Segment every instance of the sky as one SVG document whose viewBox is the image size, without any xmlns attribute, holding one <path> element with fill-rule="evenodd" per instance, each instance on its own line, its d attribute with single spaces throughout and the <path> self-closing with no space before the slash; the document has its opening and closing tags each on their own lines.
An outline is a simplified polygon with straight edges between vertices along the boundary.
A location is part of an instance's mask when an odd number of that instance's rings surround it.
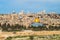
<svg viewBox="0 0 60 40">
<path fill-rule="evenodd" d="M 13 12 L 13 10 L 17 12 L 17 13 L 21 11 L 22 10 L 24 10 L 24 12 L 30 12 L 28 11 L 33 12 L 38 12 L 44 10 L 46 10 L 46 12 L 53 12 L 60 13 L 60 0 L 0 0 L 0 13 L 9 13 Z"/>
</svg>

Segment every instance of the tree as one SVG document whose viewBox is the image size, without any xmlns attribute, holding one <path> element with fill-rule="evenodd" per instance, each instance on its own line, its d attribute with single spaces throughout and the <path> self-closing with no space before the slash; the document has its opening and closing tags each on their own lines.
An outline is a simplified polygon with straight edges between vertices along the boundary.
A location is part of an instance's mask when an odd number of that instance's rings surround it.
<svg viewBox="0 0 60 40">
<path fill-rule="evenodd" d="M 33 36 L 30 36 L 30 39 L 33 40 Z"/>
<path fill-rule="evenodd" d="M 7 29 L 6 23 L 5 23 L 1 26 L 3 31 L 6 31 Z"/>
<path fill-rule="evenodd" d="M 7 30 L 10 31 L 11 29 L 11 28 L 10 24 L 7 24 Z"/>
</svg>

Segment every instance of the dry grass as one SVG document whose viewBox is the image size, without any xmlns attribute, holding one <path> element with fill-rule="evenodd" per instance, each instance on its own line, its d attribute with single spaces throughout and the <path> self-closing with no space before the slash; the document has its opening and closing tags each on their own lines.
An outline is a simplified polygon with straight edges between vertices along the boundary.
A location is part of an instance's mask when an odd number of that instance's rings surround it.
<svg viewBox="0 0 60 40">
<path fill-rule="evenodd" d="M 51 35 L 56 34 L 60 34 L 60 31 L 30 31 L 32 32 L 28 31 L 30 32 L 24 31 L 20 31 L 22 32 L 16 32 L 16 34 L 13 34 L 13 32 L 0 32 L 0 39 L 1 39 L 11 36 L 19 36 L 17 35 L 24 36 L 35 35 Z"/>
</svg>

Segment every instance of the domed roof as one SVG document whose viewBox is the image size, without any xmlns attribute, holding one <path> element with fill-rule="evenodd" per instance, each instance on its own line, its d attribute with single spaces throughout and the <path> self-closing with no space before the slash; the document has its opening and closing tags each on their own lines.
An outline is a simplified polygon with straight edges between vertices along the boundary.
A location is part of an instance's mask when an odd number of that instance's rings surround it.
<svg viewBox="0 0 60 40">
<path fill-rule="evenodd" d="M 34 21 L 34 22 L 38 22 L 36 23 L 40 22 L 40 19 L 39 18 L 35 18 Z"/>
</svg>

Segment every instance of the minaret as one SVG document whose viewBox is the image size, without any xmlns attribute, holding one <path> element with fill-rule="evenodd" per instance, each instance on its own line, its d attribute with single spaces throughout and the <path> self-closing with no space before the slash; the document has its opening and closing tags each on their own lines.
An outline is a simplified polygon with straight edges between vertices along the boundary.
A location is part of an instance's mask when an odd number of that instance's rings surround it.
<svg viewBox="0 0 60 40">
<path fill-rule="evenodd" d="M 14 19 L 14 17 L 16 13 L 14 9 L 12 12 L 12 16 L 11 14 L 12 18 L 13 21 Z"/>
</svg>

